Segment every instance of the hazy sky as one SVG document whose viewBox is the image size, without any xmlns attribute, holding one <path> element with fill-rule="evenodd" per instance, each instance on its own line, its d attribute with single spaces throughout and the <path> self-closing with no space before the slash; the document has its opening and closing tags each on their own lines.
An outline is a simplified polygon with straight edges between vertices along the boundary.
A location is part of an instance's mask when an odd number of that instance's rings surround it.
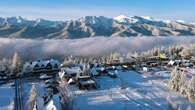
<svg viewBox="0 0 195 110">
<path fill-rule="evenodd" d="M 59 20 L 63 20 L 81 17 L 81 16 L 94 15 L 100 16 L 101 15 L 111 17 L 123 14 L 129 16 L 137 15 L 140 16 L 151 16 L 156 18 L 175 19 L 181 19 L 189 21 L 195 21 L 195 0 L 1 0 L 0 3 L 0 16 L 21 16 L 29 18 L 42 18 Z"/>
</svg>

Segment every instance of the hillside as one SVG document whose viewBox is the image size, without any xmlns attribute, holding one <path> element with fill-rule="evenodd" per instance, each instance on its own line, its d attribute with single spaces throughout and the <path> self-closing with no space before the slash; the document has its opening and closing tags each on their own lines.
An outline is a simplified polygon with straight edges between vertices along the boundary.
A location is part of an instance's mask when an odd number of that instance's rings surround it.
<svg viewBox="0 0 195 110">
<path fill-rule="evenodd" d="M 20 17 L 14 17 L 0 18 L 0 36 L 6 38 L 17 38 L 48 39 L 52 38 L 57 39 L 73 39 L 90 37 L 99 36 L 116 37 L 117 36 L 126 37 L 149 36 L 190 36 L 195 35 L 195 25 L 192 23 L 187 23 L 183 21 L 179 20 L 175 21 L 167 20 L 158 20 L 150 17 L 146 17 L 136 16 L 129 17 L 122 15 L 113 18 L 109 18 L 102 16 L 86 16 L 75 20 L 59 21 L 53 21 L 42 19 L 30 20 Z"/>
</svg>

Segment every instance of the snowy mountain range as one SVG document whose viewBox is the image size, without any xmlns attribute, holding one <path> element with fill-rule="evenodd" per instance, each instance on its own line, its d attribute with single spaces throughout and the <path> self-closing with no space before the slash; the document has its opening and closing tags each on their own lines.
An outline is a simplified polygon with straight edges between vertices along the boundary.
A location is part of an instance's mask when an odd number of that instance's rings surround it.
<svg viewBox="0 0 195 110">
<path fill-rule="evenodd" d="M 41 38 L 51 38 L 60 39 L 67 38 L 72 39 L 89 37 L 100 36 L 109 36 L 107 37 L 116 36 L 126 37 L 147 36 L 190 36 L 195 35 L 195 24 L 193 23 L 188 23 L 184 21 L 180 20 L 170 21 L 172 20 L 160 20 L 145 16 L 127 16 L 121 15 L 113 18 L 109 18 L 102 16 L 86 16 L 75 20 L 59 21 L 53 21 L 42 19 L 30 20 L 20 17 L 14 17 L 0 18 L 0 37 L 11 38 L 34 38 L 32 39 Z"/>
</svg>

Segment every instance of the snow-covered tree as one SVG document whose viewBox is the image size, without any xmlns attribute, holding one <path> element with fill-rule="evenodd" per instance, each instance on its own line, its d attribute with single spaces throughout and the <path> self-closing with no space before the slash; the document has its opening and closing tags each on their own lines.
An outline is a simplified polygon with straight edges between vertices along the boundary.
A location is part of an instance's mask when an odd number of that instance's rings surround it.
<svg viewBox="0 0 195 110">
<path fill-rule="evenodd" d="M 169 85 L 171 89 L 178 91 L 179 89 L 179 83 L 178 83 L 181 78 L 180 74 L 178 74 L 177 67 L 174 69 L 173 70 L 171 73 L 171 76 L 169 81 Z"/>
<path fill-rule="evenodd" d="M 114 60 L 118 60 L 121 56 L 121 54 L 117 52 L 115 52 L 111 54 L 111 59 Z"/>
<path fill-rule="evenodd" d="M 171 76 L 169 82 L 169 87 L 173 90 L 177 91 L 181 94 L 186 97 L 188 97 L 188 99 L 194 102 L 195 102 L 195 76 L 192 76 L 191 80 L 188 79 L 186 75 L 186 73 L 182 72 L 179 70 L 178 71 L 176 67 L 171 73 Z"/>
<path fill-rule="evenodd" d="M 181 73 L 181 78 L 179 82 L 178 83 L 180 86 L 179 90 L 181 94 L 185 96 L 186 97 L 187 97 L 187 93 L 188 81 L 185 73 L 183 73 L 185 72 Z"/>
<path fill-rule="evenodd" d="M 190 81 L 189 87 L 188 90 L 188 96 L 189 100 L 193 101 L 194 103 L 195 101 L 195 77 L 194 75 Z"/>
<path fill-rule="evenodd" d="M 180 53 L 181 56 L 186 58 L 190 58 L 191 56 L 195 56 L 195 44 L 190 44 L 192 45 L 184 46 L 181 52 Z"/>
<path fill-rule="evenodd" d="M 12 74 L 16 74 L 16 75 L 20 72 L 21 68 L 21 60 L 18 54 L 16 52 L 13 56 L 10 68 Z"/>
<path fill-rule="evenodd" d="M 29 93 L 26 104 L 25 105 L 25 110 L 30 110 L 34 109 L 36 102 L 37 92 L 35 86 L 33 85 Z"/>
<path fill-rule="evenodd" d="M 181 56 L 187 58 L 191 56 L 192 56 L 192 52 L 191 49 L 186 47 L 187 48 L 185 48 L 180 52 Z"/>
</svg>

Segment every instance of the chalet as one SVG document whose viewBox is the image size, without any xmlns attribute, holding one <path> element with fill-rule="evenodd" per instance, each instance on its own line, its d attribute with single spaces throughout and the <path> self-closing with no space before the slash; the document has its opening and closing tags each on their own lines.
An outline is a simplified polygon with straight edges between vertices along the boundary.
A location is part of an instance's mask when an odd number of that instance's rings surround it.
<svg viewBox="0 0 195 110">
<path fill-rule="evenodd" d="M 62 67 L 59 73 L 60 78 L 66 77 L 67 78 L 77 77 L 76 76 L 77 74 L 81 74 L 82 73 L 81 66 L 79 65 L 72 65 L 68 67 Z"/>
<path fill-rule="evenodd" d="M 79 89 L 87 89 L 96 88 L 96 83 L 94 79 L 93 79 L 89 76 L 79 76 L 77 80 L 78 80 L 78 83 Z"/>
<path fill-rule="evenodd" d="M 26 62 L 23 66 L 23 72 L 27 72 L 25 73 L 29 72 L 44 71 L 51 70 L 55 70 L 59 69 L 60 64 L 59 61 L 52 59 L 48 60 L 41 60 L 35 61 L 28 63 L 30 62 Z"/>
<path fill-rule="evenodd" d="M 168 65 L 170 66 L 177 65 L 181 67 L 193 67 L 193 64 L 191 60 L 181 59 L 183 60 L 173 60 L 169 61 Z"/>
</svg>

